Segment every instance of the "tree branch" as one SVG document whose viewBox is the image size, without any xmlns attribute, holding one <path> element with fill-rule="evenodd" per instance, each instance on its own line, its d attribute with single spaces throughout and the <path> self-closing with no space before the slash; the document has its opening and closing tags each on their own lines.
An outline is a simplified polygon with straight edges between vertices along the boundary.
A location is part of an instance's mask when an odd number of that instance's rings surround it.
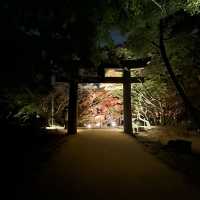
<svg viewBox="0 0 200 200">
<path fill-rule="evenodd" d="M 153 0 L 151 0 L 155 5 L 161 9 L 162 13 L 164 13 L 164 9 L 162 7 L 157 1 Z"/>
</svg>

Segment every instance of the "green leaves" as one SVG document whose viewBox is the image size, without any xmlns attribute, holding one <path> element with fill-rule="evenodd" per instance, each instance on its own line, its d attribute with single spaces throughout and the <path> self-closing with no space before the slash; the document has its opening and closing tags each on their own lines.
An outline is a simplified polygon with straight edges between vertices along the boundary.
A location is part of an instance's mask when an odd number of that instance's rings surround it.
<svg viewBox="0 0 200 200">
<path fill-rule="evenodd" d="M 200 0 L 187 0 L 186 6 L 185 10 L 189 11 L 190 13 L 194 15 L 195 14 L 196 14 L 200 13 Z"/>
</svg>

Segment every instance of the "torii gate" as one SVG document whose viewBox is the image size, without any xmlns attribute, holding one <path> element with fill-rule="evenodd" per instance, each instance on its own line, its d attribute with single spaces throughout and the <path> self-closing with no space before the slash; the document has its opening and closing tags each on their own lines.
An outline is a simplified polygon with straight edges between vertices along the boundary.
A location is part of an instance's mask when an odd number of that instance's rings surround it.
<svg viewBox="0 0 200 200">
<path fill-rule="evenodd" d="M 150 58 L 148 57 L 149 58 L 130 60 L 123 60 L 120 62 L 120 66 L 118 65 L 114 65 L 109 63 L 105 63 L 99 66 L 98 75 L 97 77 L 82 77 L 78 76 L 78 72 L 77 68 L 72 68 L 74 69 L 70 80 L 69 81 L 69 95 L 68 118 L 68 134 L 71 135 L 77 134 L 77 111 L 78 89 L 78 83 L 122 83 L 123 85 L 123 97 L 124 119 L 124 132 L 128 134 L 132 134 L 133 132 L 132 123 L 131 100 L 131 83 L 136 83 L 143 82 L 144 78 L 145 77 L 131 77 L 130 71 L 131 69 L 142 68 L 146 66 L 150 62 Z M 121 69 L 123 73 L 123 77 L 106 77 L 105 74 L 106 69 Z"/>
</svg>

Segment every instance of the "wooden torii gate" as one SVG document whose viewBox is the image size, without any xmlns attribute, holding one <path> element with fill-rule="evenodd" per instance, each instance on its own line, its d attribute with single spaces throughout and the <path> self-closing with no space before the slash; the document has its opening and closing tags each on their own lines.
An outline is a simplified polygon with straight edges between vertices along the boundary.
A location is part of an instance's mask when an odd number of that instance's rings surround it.
<svg viewBox="0 0 200 200">
<path fill-rule="evenodd" d="M 119 65 L 114 65 L 109 63 L 105 63 L 99 66 L 98 75 L 97 77 L 82 77 L 78 76 L 78 71 L 76 67 L 73 68 L 74 70 L 72 74 L 71 78 L 69 81 L 69 94 L 68 117 L 68 134 L 71 135 L 77 134 L 77 111 L 78 89 L 78 83 L 122 83 L 123 85 L 123 98 L 124 120 L 124 132 L 128 134 L 133 134 L 132 122 L 131 101 L 131 83 L 136 83 L 143 82 L 144 78 L 145 77 L 131 77 L 130 71 L 131 69 L 142 68 L 146 66 L 150 61 L 150 58 L 148 57 L 149 58 L 130 60 L 122 60 Z M 105 74 L 106 69 L 121 69 L 123 73 L 123 77 L 106 77 Z"/>
</svg>

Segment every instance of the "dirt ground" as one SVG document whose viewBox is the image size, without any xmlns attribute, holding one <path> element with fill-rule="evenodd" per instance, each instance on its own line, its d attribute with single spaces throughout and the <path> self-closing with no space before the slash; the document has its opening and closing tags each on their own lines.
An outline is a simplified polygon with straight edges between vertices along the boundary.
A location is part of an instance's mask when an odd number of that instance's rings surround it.
<svg viewBox="0 0 200 200">
<path fill-rule="evenodd" d="M 43 159 L 37 162 L 29 152 L 30 161 L 41 169 L 32 173 L 27 170 L 26 177 L 17 187 L 15 199 L 46 199 L 51 200 L 60 199 L 77 199 L 81 200 L 86 199 L 96 200 L 125 199 L 129 200 L 136 199 L 152 199 L 156 200 L 165 199 L 190 199 L 194 200 L 198 199 L 200 193 L 199 188 L 187 181 L 183 175 L 175 170 L 171 169 L 165 164 L 143 149 L 144 145 L 140 144 L 135 138 L 122 132 L 122 130 L 113 129 L 105 130 L 79 130 L 78 135 L 60 139 L 56 142 L 57 146 L 49 156 L 45 163 L 41 166 L 44 161 Z M 48 142 L 47 148 L 50 152 L 55 145 L 51 142 Z M 38 153 L 34 158 L 43 158 L 42 153 Z M 25 167 L 29 169 L 30 164 Z"/>
<path fill-rule="evenodd" d="M 187 176 L 188 180 L 192 183 L 200 186 L 200 135 L 199 135 L 194 132 L 190 132 L 186 130 L 178 128 L 170 127 L 154 127 L 150 130 L 146 131 L 141 131 L 141 132 L 137 134 L 137 140 L 143 145 L 144 149 L 152 154 L 157 158 L 172 168 L 182 173 Z M 180 153 L 173 151 L 168 150 L 164 148 L 163 147 L 167 145 L 168 141 L 172 140 L 176 140 L 179 139 L 192 142 L 192 146 L 191 153 Z"/>
</svg>

